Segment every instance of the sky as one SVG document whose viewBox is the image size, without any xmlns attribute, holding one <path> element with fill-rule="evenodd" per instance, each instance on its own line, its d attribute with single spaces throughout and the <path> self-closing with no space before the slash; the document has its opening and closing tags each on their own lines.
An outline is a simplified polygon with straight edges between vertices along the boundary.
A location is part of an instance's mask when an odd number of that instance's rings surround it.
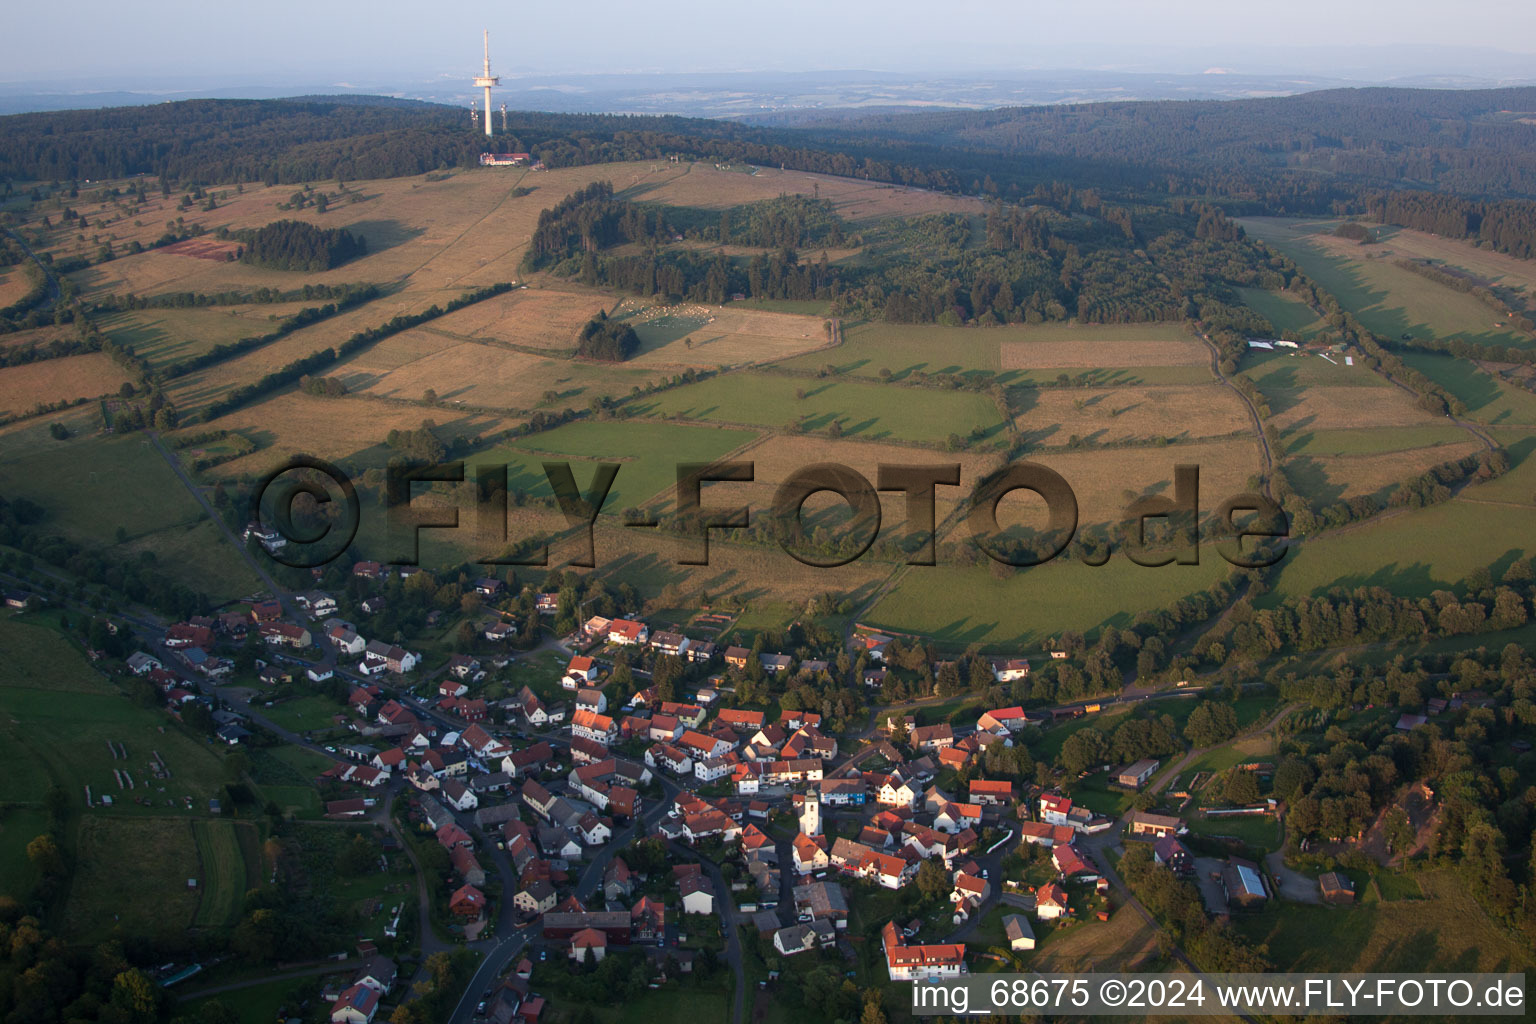
<svg viewBox="0 0 1536 1024">
<path fill-rule="evenodd" d="M 629 2 L 428 4 L 417 0 L 266 0 L 258 4 L 210 4 L 202 0 L 76 0 L 63 20 L 58 6 L 10 0 L 0 35 L 0 82 L 81 82 L 91 88 L 135 88 L 193 77 L 243 83 L 295 81 L 387 85 L 474 74 L 480 62 L 480 30 L 491 30 L 493 70 L 505 77 L 520 73 L 878 70 L 930 75 L 1072 68 L 1196 72 L 1212 67 L 1259 73 L 1321 73 L 1381 65 L 1380 72 L 1468 74 L 1479 68 L 1536 79 L 1536 3 L 1524 0 L 1296 0 L 1278 5 L 1231 0 L 944 0 L 778 0 L 768 5 L 692 0 Z M 1499 57 L 1488 49 L 1529 58 Z"/>
</svg>

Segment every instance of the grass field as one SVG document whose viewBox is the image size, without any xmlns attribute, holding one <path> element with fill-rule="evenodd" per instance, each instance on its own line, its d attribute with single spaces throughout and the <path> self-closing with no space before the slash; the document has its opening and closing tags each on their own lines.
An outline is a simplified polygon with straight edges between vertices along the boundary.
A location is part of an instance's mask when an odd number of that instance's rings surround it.
<svg viewBox="0 0 1536 1024">
<path fill-rule="evenodd" d="M 257 474 L 299 452 L 337 462 L 350 468 L 384 467 L 390 456 L 384 442 L 390 430 L 415 431 L 430 419 L 436 424 L 439 436 L 448 441 L 459 434 L 469 439 L 498 437 L 519 420 L 489 414 L 405 405 L 356 397 L 322 398 L 288 390 L 230 412 L 210 426 L 238 430 L 260 446 L 257 451 L 213 468 L 209 474 L 216 477 Z M 195 425 L 186 431 L 193 434 L 207 427 Z"/>
<path fill-rule="evenodd" d="M 37 405 L 95 397 L 117 392 L 122 384 L 132 379 L 129 373 L 107 355 L 100 353 L 88 353 L 15 366 L 0 368 L 0 417 L 11 417 L 27 413 Z"/>
<path fill-rule="evenodd" d="M 956 647 L 976 643 L 994 646 L 1035 645 L 1068 629 L 1092 633 L 1105 625 L 1126 626 L 1142 610 L 1161 609 L 1227 575 L 1232 568 L 1207 547 L 1198 566 L 1171 565 L 1158 568 L 1138 567 L 1120 554 L 1098 568 L 1063 559 L 998 580 L 987 571 L 954 567 L 914 567 L 865 617 L 868 624 L 930 635 L 943 644 Z"/>
<path fill-rule="evenodd" d="M 834 421 L 840 424 L 843 436 L 869 440 L 942 442 L 952 434 L 966 435 L 977 428 L 990 438 L 1002 429 L 1001 416 L 992 400 L 982 394 L 840 380 L 811 380 L 768 373 L 740 372 L 669 390 L 653 397 L 638 400 L 631 408 L 642 414 L 781 428 L 797 418 L 807 430 L 826 430 Z"/>
<path fill-rule="evenodd" d="M 1484 450 L 1482 444 L 1472 439 L 1438 446 L 1394 452 L 1337 456 L 1294 455 L 1286 462 L 1284 469 L 1287 478 L 1297 491 L 1315 502 L 1328 503 L 1359 495 L 1381 493 L 1437 464 L 1471 455 Z"/>
<path fill-rule="evenodd" d="M 1402 357 L 1405 363 L 1430 377 L 1467 406 L 1467 418 L 1478 422 L 1495 425 L 1536 425 L 1536 396 L 1501 381 L 1472 364 L 1447 355 L 1424 353 L 1404 353 Z"/>
<path fill-rule="evenodd" d="M 760 167 L 752 174 L 717 169 L 708 163 L 683 164 L 686 173 L 664 179 L 656 186 L 643 181 L 631 186 L 627 198 L 708 209 L 723 209 L 746 203 L 770 200 L 786 194 L 816 195 L 831 202 L 836 213 L 850 222 L 948 212 L 977 215 L 986 211 L 982 200 L 917 189 L 792 170 Z M 616 189 L 624 187 L 626 182 L 617 175 L 612 178 Z"/>
<path fill-rule="evenodd" d="M 1284 439 L 1288 453 L 1294 455 L 1329 456 L 1370 455 L 1458 444 L 1466 440 L 1468 436 L 1465 430 L 1449 424 L 1434 424 L 1416 427 L 1374 428 L 1369 427 L 1335 430 L 1316 430 L 1309 428 L 1298 428 L 1286 434 Z"/>
<path fill-rule="evenodd" d="M 1294 330 L 1302 339 L 1308 339 L 1327 326 L 1303 300 L 1286 292 L 1249 287 L 1237 289 L 1245 305 L 1267 318 L 1279 334 Z"/>
<path fill-rule="evenodd" d="M 1023 438 L 1031 445 L 1053 447 L 1068 444 L 1075 437 L 1080 443 L 1111 444 L 1154 439 L 1189 440 L 1252 432 L 1251 420 L 1240 398 L 1232 389 L 1210 383 L 1180 387 L 1056 388 L 1014 388 L 1009 391 L 1010 404 Z"/>
<path fill-rule="evenodd" d="M 1493 326 L 1503 318 L 1475 297 L 1437 283 L 1398 266 L 1385 248 L 1359 244 L 1320 232 L 1328 225 L 1270 220 L 1244 220 L 1245 228 L 1294 260 L 1314 281 L 1331 293 L 1371 331 L 1395 339 L 1406 333 L 1419 338 L 1460 338 L 1480 344 L 1531 347 L 1536 339 L 1513 329 Z"/>
<path fill-rule="evenodd" d="M 36 800 L 50 782 L 63 788 L 75 806 L 81 806 L 87 785 L 95 797 L 112 796 L 114 815 L 206 814 L 207 798 L 216 795 L 221 784 L 220 761 L 211 747 L 183 732 L 160 711 L 136 706 L 87 664 L 82 654 L 59 634 L 39 626 L 0 618 L 0 647 L 9 653 L 0 663 L 0 739 L 5 745 L 7 771 L 0 773 L 0 802 Z M 170 770 L 170 779 L 155 779 L 149 766 L 156 752 Z M 136 785 L 119 789 L 112 769 L 128 770 Z M 109 740 L 125 746 L 128 760 L 116 759 L 108 745 Z"/>
<path fill-rule="evenodd" d="M 496 341 L 555 352 L 574 352 L 577 334 L 583 325 L 600 311 L 611 312 L 618 303 L 606 294 L 553 287 L 517 289 L 454 312 L 434 322 L 434 326 L 444 332 L 470 338 Z"/>
<path fill-rule="evenodd" d="M 496 450 L 474 458 L 473 463 L 498 461 L 505 456 L 513 465 L 509 467 L 510 487 L 524 486 L 533 495 L 547 497 L 550 493 L 541 462 L 570 459 L 620 462 L 621 466 L 603 511 L 614 515 L 626 507 L 640 505 L 665 491 L 669 498 L 676 484 L 676 466 L 681 463 L 715 461 L 757 439 L 756 432 L 636 420 L 604 421 L 580 421 L 521 439 L 516 449 Z M 592 478 L 584 466 L 572 466 L 577 483 L 584 488 Z"/>
<path fill-rule="evenodd" d="M 101 316 L 96 324 L 116 342 L 132 348 L 135 355 L 146 360 L 156 369 L 206 353 L 216 346 L 266 334 L 276 329 L 279 307 L 287 312 L 288 303 L 281 306 L 217 307 L 139 310 Z"/>
<path fill-rule="evenodd" d="M 713 368 L 769 362 L 797 355 L 829 344 L 823 318 L 751 309 L 739 304 L 717 307 L 687 304 L 674 307 L 641 306 L 627 301 L 619 310 L 635 329 L 642 346 L 628 364 L 640 367 L 682 367 Z"/>
<path fill-rule="evenodd" d="M 1333 586 L 1382 586 L 1402 596 L 1426 596 L 1434 589 L 1455 586 L 1471 569 L 1495 563 L 1495 579 L 1506 566 L 1526 552 L 1530 521 L 1528 508 L 1454 500 L 1427 508 L 1386 515 L 1343 533 L 1323 536 L 1291 547 L 1273 590 L 1258 601 L 1267 606 L 1283 598 L 1322 592 Z"/>
<path fill-rule="evenodd" d="M 620 398 L 635 388 L 658 382 L 665 376 L 658 371 L 634 368 L 628 363 L 620 365 L 546 357 L 478 341 L 456 342 L 426 327 L 394 337 L 338 366 L 335 372 L 351 391 L 392 399 L 420 400 L 431 389 L 449 409 L 460 403 L 475 407 L 516 410 L 584 408 L 593 396 Z"/>
<path fill-rule="evenodd" d="M 0 894 L 22 899 L 26 896 L 35 880 L 35 872 L 26 854 L 26 848 L 31 841 L 49 830 L 49 815 L 40 805 L 10 804 L 0 807 Z"/>
<path fill-rule="evenodd" d="M 28 497 L 47 510 L 41 529 L 93 547 L 108 549 L 115 557 L 134 560 L 151 555 L 156 570 L 220 601 L 250 592 L 259 582 L 235 549 L 230 546 L 158 452 L 143 435 L 84 437 L 0 454 L 0 489 L 9 497 Z"/>
<path fill-rule="evenodd" d="M 1256 382 L 1262 391 L 1330 386 L 1362 388 L 1391 388 L 1391 383 L 1357 363 L 1353 366 L 1345 365 L 1341 359 L 1331 362 L 1309 352 L 1276 349 L 1271 351 L 1251 350 L 1243 359 L 1241 372 Z"/>
<path fill-rule="evenodd" d="M 199 927 L 223 928 L 233 924 L 239 916 L 248 886 L 248 866 L 242 850 L 238 829 L 252 829 L 252 825 L 223 820 L 199 820 L 192 823 L 199 865 L 198 880 L 199 900 L 194 922 Z"/>
<path fill-rule="evenodd" d="M 123 935 L 178 937 L 198 915 L 199 893 L 187 883 L 198 876 L 198 849 L 191 822 L 185 819 L 129 818 L 92 813 L 80 823 L 76 871 L 63 912 L 63 932 L 81 944 L 95 944 L 120 931 Z"/>
<path fill-rule="evenodd" d="M 1481 971 L 1529 971 L 1534 964 L 1530 954 L 1518 946 L 1503 929 L 1492 923 L 1451 872 L 1432 872 L 1420 876 L 1426 900 L 1377 901 L 1369 895 L 1353 907 L 1343 908 L 1287 903 L 1276 904 L 1259 913 L 1233 917 L 1233 924 L 1253 941 L 1265 943 L 1278 971 L 1333 971 L 1420 972 L 1436 970 Z"/>
</svg>

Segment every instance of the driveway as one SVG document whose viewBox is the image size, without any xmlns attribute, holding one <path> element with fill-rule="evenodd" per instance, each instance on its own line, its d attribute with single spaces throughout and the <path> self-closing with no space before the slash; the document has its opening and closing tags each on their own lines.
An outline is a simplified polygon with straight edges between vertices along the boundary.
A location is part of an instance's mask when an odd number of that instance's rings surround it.
<svg viewBox="0 0 1536 1024">
<path fill-rule="evenodd" d="M 1207 910 L 1213 914 L 1224 914 L 1228 912 L 1226 897 L 1220 882 L 1212 878 L 1213 872 L 1218 876 L 1225 866 L 1225 860 L 1209 857 L 1196 857 L 1194 862 L 1196 871 L 1195 881 L 1199 889 Z"/>
<path fill-rule="evenodd" d="M 1318 904 L 1322 903 L 1321 892 L 1315 881 L 1285 866 L 1282 852 L 1272 852 L 1265 857 L 1265 865 L 1278 891 L 1277 896 L 1296 902 Z"/>
</svg>

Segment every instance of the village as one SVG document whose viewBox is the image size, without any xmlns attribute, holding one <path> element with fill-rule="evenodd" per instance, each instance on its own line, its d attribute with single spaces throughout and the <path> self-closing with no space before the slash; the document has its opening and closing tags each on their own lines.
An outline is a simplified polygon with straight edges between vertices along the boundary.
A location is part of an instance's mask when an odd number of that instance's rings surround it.
<svg viewBox="0 0 1536 1024">
<path fill-rule="evenodd" d="M 736 706 L 748 678 L 826 679 L 839 669 L 829 660 L 752 649 L 649 626 L 641 616 L 587 616 L 573 631 L 534 648 L 545 660 L 562 659 L 557 688 L 529 686 L 488 698 L 488 679 L 510 673 L 531 654 L 498 647 L 518 630 L 516 617 L 496 614 L 477 626 L 488 654 L 453 653 L 437 665 L 393 642 L 366 638 L 326 592 L 308 591 L 291 598 L 253 601 L 248 612 L 194 619 L 166 628 L 156 654 L 137 650 L 125 664 L 157 687 L 174 715 L 193 705 L 214 706 L 218 741 L 236 747 L 258 731 L 326 753 L 332 766 L 316 779 L 329 820 L 379 824 L 400 837 L 418 865 L 427 846 L 439 848 L 452 882 L 421 902 L 422 936 L 438 935 L 485 953 L 462 1007 L 468 1018 L 536 1023 L 555 994 L 536 985 L 557 963 L 578 976 L 611 957 L 644 959 L 654 987 L 699 971 L 730 969 L 744 989 L 749 959 L 776 964 L 758 984 L 770 987 L 800 955 L 899 983 L 1021 968 L 1041 937 L 1059 928 L 1091 928 L 1127 904 L 1148 918 L 1114 868 L 1131 847 L 1143 847 L 1158 868 L 1198 884 L 1207 912 L 1218 919 L 1258 908 L 1298 881 L 1278 865 L 1193 851 L 1183 813 L 1191 795 L 1158 757 L 1091 767 L 1093 777 L 1129 801 L 1124 813 L 1102 814 L 1063 793 L 1075 780 L 1032 765 L 1028 782 L 994 770 L 1055 724 L 1095 714 L 1115 697 L 1056 708 L 974 707 L 956 720 L 928 722 L 922 708 L 871 710 L 863 728 L 831 732 L 817 710 Z M 349 986 L 331 985 L 332 1021 L 369 1024 L 401 994 L 380 952 L 407 909 L 396 906 L 393 927 L 363 939 L 364 964 Z M 262 689 L 326 688 L 347 694 L 318 741 L 267 721 Z M 845 664 L 878 702 L 894 637 L 856 628 L 846 639 Z M 235 660 L 218 652 L 254 637 L 262 644 L 254 688 L 220 689 Z M 1303 899 L 1337 905 L 1354 901 L 1353 885 L 1342 872 L 1327 872 Z M 1030 660 L 1017 655 L 986 660 L 994 685 L 1005 688 L 1028 681 Z M 1275 818 L 1277 807 L 1253 792 L 1249 804 L 1198 811 L 1199 815 Z M 509 597 L 501 580 L 475 580 L 475 592 L 488 602 Z M 560 594 L 529 591 L 520 599 L 553 616 Z M 352 575 L 372 583 L 393 570 L 361 561 Z M 286 653 L 318 651 L 318 634 L 334 653 L 314 662 Z M 1198 691 L 1181 685 L 1160 696 L 1192 700 Z M 661 662 L 687 667 L 686 675 L 660 671 Z M 1274 765 L 1243 765 L 1256 776 Z"/>
</svg>

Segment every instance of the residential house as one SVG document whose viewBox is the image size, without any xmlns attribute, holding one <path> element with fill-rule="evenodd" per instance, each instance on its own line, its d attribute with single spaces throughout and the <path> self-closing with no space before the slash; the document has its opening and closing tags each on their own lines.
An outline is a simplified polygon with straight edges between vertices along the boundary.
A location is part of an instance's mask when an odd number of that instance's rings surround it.
<svg viewBox="0 0 1536 1024">
<path fill-rule="evenodd" d="M 909 733 L 911 745 L 916 749 L 921 749 L 935 752 L 952 746 L 954 742 L 953 727 L 946 722 L 938 725 L 914 727 Z"/>
<path fill-rule="evenodd" d="M 662 656 L 676 656 L 681 657 L 686 655 L 690 642 L 688 638 L 677 633 L 671 632 L 659 632 L 651 636 L 649 643 L 650 648 Z"/>
<path fill-rule="evenodd" d="M 1194 870 L 1194 859 L 1191 853 L 1176 837 L 1169 835 L 1158 840 L 1153 846 L 1154 861 L 1169 868 L 1177 874 L 1186 874 Z"/>
<path fill-rule="evenodd" d="M 558 899 L 556 891 L 549 881 L 541 879 L 535 879 L 513 896 L 514 907 L 526 914 L 542 914 L 554 908 Z"/>
<path fill-rule="evenodd" d="M 678 884 L 684 913 L 710 915 L 714 913 L 715 890 L 708 876 L 701 873 L 683 877 Z"/>
<path fill-rule="evenodd" d="M 1034 950 L 1036 943 L 1036 939 L 1028 920 L 1023 915 L 1015 914 L 1008 914 L 1003 917 L 1004 931 L 1009 943 L 1010 949 L 1015 951 L 1028 950 Z"/>
<path fill-rule="evenodd" d="M 969 784 L 969 795 L 971 803 L 979 805 L 1007 806 L 1013 803 L 1015 794 L 1014 784 L 1006 780 L 973 779 Z"/>
<path fill-rule="evenodd" d="M 341 992 L 328 1017 L 335 1024 L 371 1024 L 378 1010 L 381 993 L 371 986 L 356 983 Z"/>
<path fill-rule="evenodd" d="M 780 955 L 790 956 L 816 948 L 816 935 L 809 924 L 797 924 L 792 926 L 778 929 L 773 936 L 773 945 Z"/>
<path fill-rule="evenodd" d="M 887 922 L 882 932 L 882 943 L 887 960 L 888 974 L 891 981 L 920 981 L 957 977 L 964 972 L 965 945 L 961 943 L 951 944 L 906 945 L 905 940 L 893 922 Z"/>
<path fill-rule="evenodd" d="M 450 913 L 456 918 L 474 920 L 482 916 L 487 907 L 487 899 L 481 891 L 472 885 L 465 884 L 451 894 L 449 901 Z"/>
<path fill-rule="evenodd" d="M 1068 897 L 1065 889 L 1057 883 L 1049 883 L 1036 890 L 1036 917 L 1041 920 L 1054 920 L 1069 913 Z"/>
<path fill-rule="evenodd" d="M 608 943 L 607 936 L 604 932 L 594 928 L 585 928 L 572 935 L 570 942 L 570 958 L 579 962 L 585 962 L 589 954 L 594 962 L 599 962 L 605 958 Z"/>
<path fill-rule="evenodd" d="M 606 638 L 611 643 L 627 646 L 642 645 L 646 643 L 649 633 L 648 629 L 643 623 L 625 619 L 615 619 L 610 622 Z"/>
<path fill-rule="evenodd" d="M 991 664 L 994 678 L 998 683 L 1007 683 L 1027 679 L 1030 672 L 1029 660 L 1016 658 L 1014 659 L 994 659 Z"/>
</svg>

